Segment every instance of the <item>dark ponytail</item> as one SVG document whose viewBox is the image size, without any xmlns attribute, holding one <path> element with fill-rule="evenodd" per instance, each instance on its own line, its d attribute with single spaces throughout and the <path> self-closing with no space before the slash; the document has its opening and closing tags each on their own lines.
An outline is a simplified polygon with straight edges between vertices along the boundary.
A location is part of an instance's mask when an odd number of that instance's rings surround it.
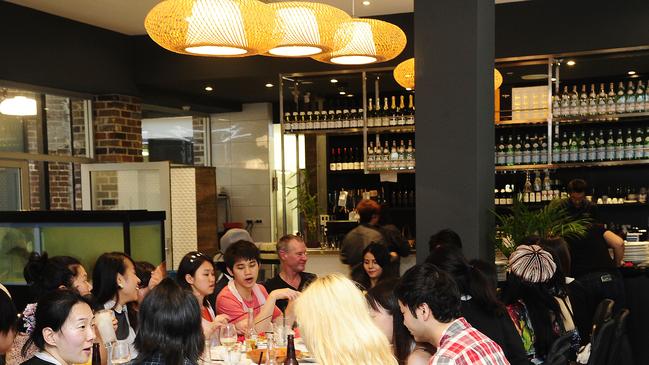
<svg viewBox="0 0 649 365">
<path fill-rule="evenodd" d="M 475 260 L 469 263 L 460 250 L 444 245 L 438 245 L 431 252 L 425 262 L 433 264 L 450 274 L 457 283 L 461 294 L 464 295 L 470 295 L 477 305 L 489 314 L 496 316 L 502 315 L 506 313 L 505 307 L 502 302 L 498 299 L 494 281 L 490 275 L 485 274 L 481 269 L 485 264 L 484 262 Z"/>
<path fill-rule="evenodd" d="M 72 284 L 77 267 L 82 264 L 76 259 L 69 256 L 57 256 L 49 258 L 47 253 L 40 254 L 34 251 L 30 256 L 28 262 L 23 271 L 24 278 L 29 285 L 33 296 L 38 299 L 43 295 L 61 287 L 72 288 Z"/>
</svg>

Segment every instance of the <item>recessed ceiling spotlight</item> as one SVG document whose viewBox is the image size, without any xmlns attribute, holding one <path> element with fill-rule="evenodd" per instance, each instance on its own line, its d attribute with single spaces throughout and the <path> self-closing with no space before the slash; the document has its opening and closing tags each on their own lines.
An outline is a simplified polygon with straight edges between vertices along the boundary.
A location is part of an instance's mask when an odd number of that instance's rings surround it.
<svg viewBox="0 0 649 365">
<path fill-rule="evenodd" d="M 508 75 L 512 75 L 515 73 L 513 71 L 509 71 L 505 73 Z"/>
<path fill-rule="evenodd" d="M 369 6 L 371 3 L 372 2 L 366 0 L 361 3 L 365 6 Z"/>
<path fill-rule="evenodd" d="M 340 91 L 339 93 L 340 95 L 344 95 L 347 93 L 344 91 Z"/>
<path fill-rule="evenodd" d="M 553 76 L 551 79 L 552 82 L 555 82 L 556 80 L 555 76 L 554 78 Z"/>
<path fill-rule="evenodd" d="M 338 82 L 338 80 L 336 79 L 331 79 L 330 82 L 334 84 Z"/>
<path fill-rule="evenodd" d="M 347 94 L 347 97 L 352 97 L 355 95 L 351 94 Z"/>
<path fill-rule="evenodd" d="M 266 85 L 265 83 L 265 87 L 269 88 L 273 88 L 271 87 L 275 86 L 271 83 L 267 83 Z"/>
<path fill-rule="evenodd" d="M 565 63 L 569 66 L 573 66 L 577 63 L 573 60 L 570 60 Z"/>
<path fill-rule="evenodd" d="M 205 89 L 205 91 L 213 91 L 213 88 L 211 86 L 207 86 L 203 89 Z"/>
<path fill-rule="evenodd" d="M 635 75 L 636 73 L 637 72 L 632 70 L 627 72 L 629 76 L 630 75 Z"/>
<path fill-rule="evenodd" d="M 631 75 L 630 78 L 638 78 L 641 76 L 637 74 L 633 74 L 635 75 Z"/>
</svg>

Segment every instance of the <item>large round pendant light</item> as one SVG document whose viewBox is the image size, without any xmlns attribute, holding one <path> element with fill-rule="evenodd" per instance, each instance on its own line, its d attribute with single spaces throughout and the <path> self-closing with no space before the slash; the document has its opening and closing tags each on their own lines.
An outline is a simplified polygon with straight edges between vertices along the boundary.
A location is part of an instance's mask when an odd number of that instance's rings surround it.
<svg viewBox="0 0 649 365">
<path fill-rule="evenodd" d="M 498 89 L 501 85 L 503 82 L 503 78 L 501 74 L 498 70 L 494 68 L 494 89 Z"/>
<path fill-rule="evenodd" d="M 407 89 L 411 90 L 415 88 L 415 58 L 410 58 L 400 63 L 393 71 L 393 75 L 398 84 Z"/>
<path fill-rule="evenodd" d="M 268 4 L 275 12 L 275 37 L 280 41 L 264 55 L 270 56 L 291 57 L 306 57 L 333 50 L 333 41 L 335 33 L 341 23 L 351 18 L 346 12 L 332 6 L 320 3 L 308 2 L 288 1 Z"/>
<path fill-rule="evenodd" d="M 405 33 L 398 27 L 390 23 L 374 19 L 354 18 L 341 24 L 334 38 L 334 51 L 311 57 L 314 59 L 322 62 L 345 65 L 356 65 L 383 62 L 393 59 L 401 53 L 405 47 L 407 40 Z"/>
<path fill-rule="evenodd" d="M 278 42 L 268 30 L 273 28 L 275 23 L 273 9 L 269 6 L 257 0 L 164 0 L 155 6 L 148 14 L 145 19 L 145 27 L 150 37 L 157 43 L 164 48 L 177 53 L 202 56 L 225 57 L 238 57 L 254 55 L 266 52 Z"/>
</svg>

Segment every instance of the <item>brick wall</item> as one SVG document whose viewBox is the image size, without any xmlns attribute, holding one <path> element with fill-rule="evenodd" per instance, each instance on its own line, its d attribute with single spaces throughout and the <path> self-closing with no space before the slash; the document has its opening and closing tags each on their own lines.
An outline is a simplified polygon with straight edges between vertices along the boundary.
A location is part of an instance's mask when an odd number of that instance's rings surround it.
<svg viewBox="0 0 649 365">
<path fill-rule="evenodd" d="M 69 98 L 50 95 L 46 95 L 47 144 L 48 154 L 52 155 L 71 156 L 72 152 L 72 147 L 71 106 Z M 50 210 L 73 210 L 73 175 L 71 163 L 55 162 L 48 162 L 49 188 L 49 196 Z"/>
<path fill-rule="evenodd" d="M 112 94 L 96 96 L 93 101 L 93 116 L 95 128 L 95 157 L 98 162 L 142 162 L 141 103 L 139 98 L 128 96 Z"/>
<path fill-rule="evenodd" d="M 86 157 L 86 143 L 85 132 L 86 134 L 84 107 L 84 100 L 71 100 L 72 124 L 72 133 L 73 143 L 72 150 L 74 156 L 82 157 Z M 75 205 L 75 209 L 82 210 L 81 172 L 80 164 L 74 164 L 73 169 L 73 190 Z"/>
<path fill-rule="evenodd" d="M 95 158 L 97 162 L 142 162 L 142 139 L 141 102 L 139 98 L 121 95 L 111 94 L 96 96 L 93 101 L 93 116 L 95 131 Z M 119 201 L 116 172 L 103 172 L 96 176 L 93 193 L 93 206 L 99 210 L 109 210 L 117 207 Z"/>
<path fill-rule="evenodd" d="M 30 192 L 30 210 L 40 210 L 45 208 L 41 204 L 41 199 L 42 191 L 41 185 L 43 168 L 43 164 L 39 162 L 29 161 L 29 168 Z M 26 143 L 25 148 L 25 152 L 32 153 L 40 153 L 39 147 L 42 136 L 41 129 L 41 115 L 30 117 L 24 117 L 23 121 L 24 125 L 24 130 Z M 40 99 L 37 99 L 38 104 L 38 109 L 40 112 Z"/>
</svg>

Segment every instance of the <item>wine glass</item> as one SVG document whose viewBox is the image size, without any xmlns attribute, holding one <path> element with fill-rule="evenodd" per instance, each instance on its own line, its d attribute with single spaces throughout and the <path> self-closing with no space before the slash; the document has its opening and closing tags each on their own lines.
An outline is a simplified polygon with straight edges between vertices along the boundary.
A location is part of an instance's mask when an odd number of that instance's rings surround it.
<svg viewBox="0 0 649 365">
<path fill-rule="evenodd" d="M 220 330 L 219 337 L 221 345 L 222 345 L 230 349 L 237 343 L 237 333 L 234 324 L 229 323 L 221 327 Z"/>
<path fill-rule="evenodd" d="M 124 341 L 116 341 L 113 345 L 110 351 L 110 357 L 112 365 L 119 365 L 128 363 L 131 359 L 130 355 L 130 351 L 128 342 Z"/>
</svg>

